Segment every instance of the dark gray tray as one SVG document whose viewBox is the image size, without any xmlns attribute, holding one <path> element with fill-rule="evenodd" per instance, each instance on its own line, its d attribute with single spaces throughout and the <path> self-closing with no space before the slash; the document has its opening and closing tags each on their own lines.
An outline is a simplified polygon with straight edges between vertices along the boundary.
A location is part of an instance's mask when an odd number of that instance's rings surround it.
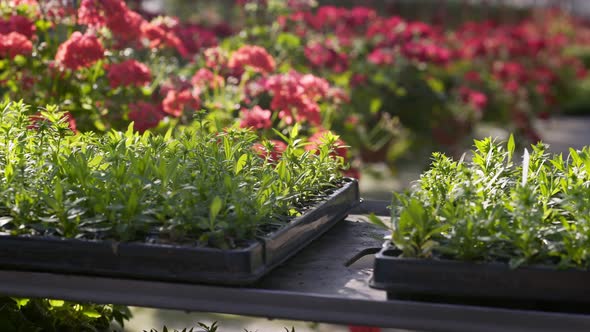
<svg viewBox="0 0 590 332">
<path fill-rule="evenodd" d="M 277 231 L 253 241 L 245 248 L 226 250 L 189 246 L 139 243 L 118 243 L 110 241 L 95 241 L 53 238 L 0 236 L 0 268 L 33 271 L 54 272 L 130 278 L 237 285 L 246 285 L 254 282 L 287 259 L 348 215 L 349 210 L 360 202 L 358 184 L 355 180 L 347 180 L 342 187 L 334 191 L 327 200 L 316 206 Z"/>
<path fill-rule="evenodd" d="M 371 287 L 387 291 L 388 298 L 395 299 L 424 300 L 438 302 L 455 303 L 566 312 L 589 312 L 590 306 L 590 272 L 576 269 L 560 270 L 545 266 L 535 266 L 512 269 L 506 264 L 498 263 L 474 263 L 446 260 L 434 260 L 399 258 L 399 252 L 386 243 L 379 253 L 375 255 L 373 276 L 370 282 Z"/>
</svg>

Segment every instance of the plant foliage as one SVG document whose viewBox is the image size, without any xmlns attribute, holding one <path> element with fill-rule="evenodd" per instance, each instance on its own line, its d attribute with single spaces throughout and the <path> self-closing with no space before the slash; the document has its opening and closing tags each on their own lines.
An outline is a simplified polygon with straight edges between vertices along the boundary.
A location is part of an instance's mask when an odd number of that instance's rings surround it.
<svg viewBox="0 0 590 332">
<path fill-rule="evenodd" d="M 5 332 L 84 332 L 109 331 L 113 321 L 118 322 L 122 327 L 124 321 L 130 317 L 130 312 L 126 307 L 113 305 L 99 305 L 84 303 L 74 303 L 60 300 L 12 298 L 6 297 L 0 299 L 0 330 Z"/>
<path fill-rule="evenodd" d="M 216 322 L 215 322 L 210 325 L 208 325 L 204 323 L 199 322 L 198 325 L 198 330 L 194 327 L 189 329 L 187 328 L 182 329 L 184 330 L 177 330 L 175 329 L 172 331 L 177 332 L 217 332 L 219 327 Z M 295 332 L 295 328 L 293 327 L 289 329 L 285 327 L 284 330 L 286 332 Z M 162 332 L 172 332 L 165 325 L 162 330 Z M 149 332 L 157 332 L 159 331 L 155 329 L 151 329 Z M 245 329 L 244 328 L 244 332 L 250 332 L 249 330 Z M 147 330 L 142 331 L 144 332 L 148 332 Z"/>
<path fill-rule="evenodd" d="M 514 141 L 511 137 L 507 144 L 501 144 L 489 138 L 477 141 L 470 161 L 463 160 L 455 161 L 440 153 L 434 153 L 431 168 L 422 175 L 412 191 L 395 195 L 392 206 L 391 243 L 402 252 L 402 257 L 431 258 L 447 258 L 459 260 L 481 262 L 507 262 L 513 267 L 535 264 L 553 265 L 562 268 L 588 268 L 590 261 L 590 147 L 578 151 L 571 149 L 567 159 L 560 155 L 550 155 L 547 151 L 547 146 L 541 143 L 531 146 L 532 152 L 525 151 L 522 164 L 513 161 Z"/>
<path fill-rule="evenodd" d="M 338 186 L 341 181 L 342 158 L 331 156 L 336 136 L 326 135 L 314 150 L 305 150 L 294 129 L 289 137 L 283 136 L 288 143 L 281 156 L 261 154 L 255 147 L 257 136 L 247 129 L 229 129 L 224 132 L 207 133 L 195 126 L 184 130 L 177 137 L 135 133 L 131 126 L 126 133 L 114 131 L 100 137 L 90 133 L 73 135 L 63 115 L 53 106 L 41 112 L 43 118 L 31 120 L 26 114 L 24 103 L 9 103 L 0 106 L 0 230 L 6 235 L 54 236 L 72 238 L 187 243 L 224 248 L 237 247 L 273 226 L 280 226 L 326 195 L 326 191 Z"/>
</svg>

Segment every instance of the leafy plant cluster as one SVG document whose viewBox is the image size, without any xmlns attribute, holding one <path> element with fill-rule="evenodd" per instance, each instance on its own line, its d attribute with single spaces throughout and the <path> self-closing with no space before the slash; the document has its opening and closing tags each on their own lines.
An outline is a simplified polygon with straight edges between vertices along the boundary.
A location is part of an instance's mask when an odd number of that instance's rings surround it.
<svg viewBox="0 0 590 332">
<path fill-rule="evenodd" d="M 412 191 L 395 195 L 392 206 L 391 243 L 401 251 L 401 257 L 432 258 L 447 258 L 465 261 L 486 262 L 504 262 L 516 267 L 523 265 L 542 264 L 566 268 L 588 268 L 590 261 L 590 148 L 586 147 L 580 151 L 571 149 L 567 159 L 561 155 L 549 155 L 546 145 L 540 143 L 533 145 L 531 154 L 525 149 L 522 163 L 517 163 L 513 160 L 514 142 L 512 136 L 506 144 L 501 144 L 489 138 L 477 141 L 470 161 L 463 159 L 455 161 L 441 153 L 434 153 L 431 168 L 423 174 Z"/>
<path fill-rule="evenodd" d="M 204 323 L 199 322 L 198 325 L 198 329 L 195 329 L 195 327 L 189 329 L 185 328 L 181 331 L 174 329 L 174 332 L 217 332 L 219 327 L 217 323 L 218 322 L 215 322 L 210 325 L 208 325 Z M 289 329 L 285 327 L 284 330 L 286 332 L 295 332 L 295 328 L 293 327 Z M 168 332 L 170 331 L 165 325 L 162 330 L 162 332 Z M 151 329 L 149 332 L 157 332 L 159 331 L 155 329 Z M 249 330 L 245 329 L 244 328 L 244 332 L 250 332 Z M 144 332 L 148 332 L 147 330 L 144 330 Z"/>
<path fill-rule="evenodd" d="M 264 153 L 264 147 L 256 149 L 257 136 L 249 130 L 232 129 L 222 132 L 209 133 L 197 126 L 187 128 L 174 139 L 170 132 L 166 135 L 141 134 L 134 132 L 131 125 L 127 133 L 112 131 L 102 137 L 90 133 L 73 135 L 62 113 L 52 106 L 41 112 L 42 118 L 31 119 L 26 115 L 24 103 L 7 103 L 0 106 L 0 211 L 1 229 L 4 234 L 52 236 L 72 238 L 189 243 L 224 248 L 235 247 L 262 234 L 269 225 L 282 225 L 301 212 L 305 207 L 325 197 L 326 191 L 338 186 L 343 179 L 339 172 L 343 164 L 343 158 L 331 156 L 337 137 L 329 135 L 314 149 L 305 149 L 301 140 L 297 139 L 297 125 L 288 137 L 282 136 L 288 143 L 281 156 Z"/>
<path fill-rule="evenodd" d="M 74 303 L 61 300 L 41 299 L 30 299 L 2 297 L 0 301 L 0 330 L 6 332 L 86 332 L 109 331 L 114 321 L 123 326 L 124 321 L 130 317 L 130 312 L 126 307 L 114 305 L 100 305 L 84 303 Z"/>
</svg>

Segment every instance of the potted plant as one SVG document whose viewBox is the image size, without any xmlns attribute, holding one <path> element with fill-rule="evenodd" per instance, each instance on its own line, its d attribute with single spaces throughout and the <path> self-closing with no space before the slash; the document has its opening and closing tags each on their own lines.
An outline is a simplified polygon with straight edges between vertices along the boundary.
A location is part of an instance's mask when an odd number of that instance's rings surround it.
<svg viewBox="0 0 590 332">
<path fill-rule="evenodd" d="M 505 145 L 488 138 L 476 142 L 471 157 L 455 161 L 440 153 L 434 153 L 431 168 L 424 173 L 411 191 L 395 195 L 391 208 L 391 226 L 373 216 L 372 221 L 392 229 L 391 236 L 376 257 L 375 268 L 371 285 L 376 288 L 387 290 L 390 296 L 407 295 L 458 297 L 484 300 L 511 299 L 500 303 L 511 303 L 515 300 L 532 301 L 587 303 L 590 286 L 587 282 L 590 259 L 590 211 L 588 181 L 590 177 L 590 147 L 577 152 L 571 148 L 569 157 L 548 154 L 546 145 L 540 143 L 533 145 L 531 154 L 525 149 L 522 164 L 513 161 L 514 141 L 512 136 Z"/>
<path fill-rule="evenodd" d="M 52 106 L 34 117 L 26 117 L 26 106 L 21 103 L 1 104 L 0 145 L 0 230 L 0 267 L 9 268 L 183 281 L 240 284 L 252 282 L 286 259 L 347 215 L 349 209 L 359 201 L 357 182 L 342 176 L 343 158 L 333 155 L 338 138 L 328 132 L 310 148 L 297 138 L 297 125 L 289 137 L 282 135 L 284 142 L 257 142 L 258 136 L 248 129 L 227 129 L 223 132 L 208 133 L 202 120 L 178 133 L 175 139 L 170 131 L 167 135 L 139 134 L 131 126 L 126 133 L 114 131 L 100 137 L 91 133 L 74 135 L 65 116 Z"/>
</svg>

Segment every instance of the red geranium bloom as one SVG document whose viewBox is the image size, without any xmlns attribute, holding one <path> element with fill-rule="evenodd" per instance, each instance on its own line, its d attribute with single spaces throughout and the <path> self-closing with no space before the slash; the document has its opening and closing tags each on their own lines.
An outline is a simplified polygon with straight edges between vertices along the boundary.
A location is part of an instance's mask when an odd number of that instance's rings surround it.
<svg viewBox="0 0 590 332">
<path fill-rule="evenodd" d="M 242 109 L 243 118 L 240 123 L 240 127 L 245 128 L 249 127 L 257 129 L 267 129 L 272 127 L 271 111 L 262 109 L 260 106 L 256 105 L 250 110 L 246 109 Z"/>
<path fill-rule="evenodd" d="M 329 68 L 336 73 L 340 73 L 346 71 L 349 66 L 348 59 L 346 54 L 340 53 L 319 43 L 312 43 L 304 48 L 304 53 L 308 61 L 314 66 L 318 68 Z"/>
<path fill-rule="evenodd" d="M 5 58 L 7 57 L 11 59 L 18 55 L 27 55 L 31 53 L 33 46 L 31 41 L 25 36 L 19 33 L 15 32 L 10 33 L 6 35 L 0 34 L 0 57 Z"/>
<path fill-rule="evenodd" d="M 415 38 L 422 38 L 430 36 L 433 34 L 433 30 L 431 26 L 425 23 L 421 22 L 411 22 L 407 24 L 406 28 L 403 33 L 404 37 L 408 40 Z"/>
<path fill-rule="evenodd" d="M 204 50 L 203 54 L 205 59 L 205 63 L 208 68 L 219 70 L 223 69 L 227 64 L 227 57 L 224 50 L 219 47 L 212 47 Z"/>
<path fill-rule="evenodd" d="M 11 32 L 17 32 L 23 35 L 29 39 L 32 39 L 35 33 L 36 29 L 34 22 L 26 17 L 18 15 L 13 15 L 7 20 L 0 21 L 0 34 L 7 34 Z"/>
<path fill-rule="evenodd" d="M 233 53 L 229 61 L 229 68 L 234 69 L 241 69 L 247 66 L 251 67 L 255 71 L 265 73 L 273 72 L 275 69 L 275 62 L 271 55 L 262 47 L 249 45 L 245 45 Z"/>
<path fill-rule="evenodd" d="M 470 72 L 466 72 L 463 77 L 466 81 L 473 83 L 480 83 L 482 80 L 480 74 L 476 71 L 468 71 Z"/>
<path fill-rule="evenodd" d="M 376 11 L 370 8 L 361 6 L 358 6 L 351 9 L 349 13 L 349 17 L 347 18 L 347 22 L 353 27 L 357 27 L 365 25 L 377 17 Z"/>
<path fill-rule="evenodd" d="M 381 48 L 377 48 L 370 53 L 367 58 L 368 62 L 372 63 L 376 65 L 389 65 L 393 63 L 394 59 L 392 52 L 388 50 Z"/>
<path fill-rule="evenodd" d="M 116 88 L 120 86 L 143 86 L 149 84 L 151 81 L 151 73 L 149 69 L 146 65 L 135 60 L 127 60 L 118 64 L 112 64 L 108 66 L 108 71 L 107 75 L 112 88 Z"/>
<path fill-rule="evenodd" d="M 514 62 L 499 62 L 494 64 L 494 68 L 493 69 L 495 77 L 503 81 L 514 80 L 521 83 L 525 82 L 527 79 L 527 74 L 524 67 L 520 63 Z"/>
<path fill-rule="evenodd" d="M 318 9 L 314 21 L 310 22 L 315 29 L 320 29 L 324 27 L 334 26 L 341 22 L 347 16 L 348 12 L 346 8 L 331 6 L 323 6 Z"/>
<path fill-rule="evenodd" d="M 218 41 L 215 31 L 211 29 L 195 24 L 188 24 L 184 23 L 175 27 L 174 31 L 181 41 L 189 53 L 194 54 L 198 53 L 202 48 L 211 47 L 217 45 Z"/>
<path fill-rule="evenodd" d="M 106 25 L 108 17 L 113 16 L 118 16 L 126 12 L 128 8 L 123 0 L 82 0 L 82 1 L 78 10 L 78 23 L 94 27 L 101 27 Z"/>
<path fill-rule="evenodd" d="M 488 100 L 486 95 L 478 91 L 473 90 L 466 87 L 462 87 L 459 89 L 459 93 L 463 101 L 471 106 L 478 111 L 482 111 L 487 105 Z"/>
<path fill-rule="evenodd" d="M 135 41 L 139 40 L 142 35 L 142 26 L 149 23 L 138 13 L 131 10 L 126 10 L 116 15 L 108 15 L 106 25 L 117 39 L 124 42 Z"/>
<path fill-rule="evenodd" d="M 77 31 L 71 35 L 69 39 L 60 45 L 56 54 L 55 60 L 62 65 L 67 68 L 74 70 L 85 67 L 88 67 L 104 57 L 104 50 L 102 45 L 98 39 L 94 34 L 88 33 L 83 34 Z"/>
<path fill-rule="evenodd" d="M 127 115 L 130 121 L 134 121 L 134 127 L 137 131 L 142 132 L 146 130 L 157 126 L 160 121 L 164 118 L 164 115 L 160 107 L 160 106 L 149 103 L 142 101 L 137 102 L 129 105 L 130 112 Z"/>
<path fill-rule="evenodd" d="M 195 86 L 200 88 L 209 87 L 215 89 L 223 86 L 225 82 L 223 77 L 214 73 L 207 69 L 201 67 L 195 74 L 191 79 L 191 83 Z"/>
<path fill-rule="evenodd" d="M 165 98 L 162 103 L 163 109 L 164 112 L 175 117 L 180 117 L 185 110 L 196 111 L 200 106 L 200 99 L 192 94 L 190 90 L 186 89 L 181 91 L 173 90 L 168 91 Z"/>
<path fill-rule="evenodd" d="M 320 109 L 317 100 L 327 96 L 330 87 L 327 81 L 310 74 L 303 75 L 292 70 L 290 73 L 270 76 L 264 82 L 266 90 L 270 91 L 273 98 L 271 101 L 271 109 L 279 112 L 279 118 L 287 124 L 291 124 L 297 121 L 306 121 L 314 125 L 319 125 L 321 122 Z"/>
<path fill-rule="evenodd" d="M 351 86 L 354 87 L 365 84 L 367 81 L 367 76 L 363 74 L 358 73 L 354 73 L 356 74 L 353 74 L 351 79 L 350 82 Z"/>
<path fill-rule="evenodd" d="M 149 23 L 142 24 L 141 28 L 142 34 L 145 37 L 150 40 L 150 47 L 154 48 L 169 47 L 174 48 L 178 51 L 180 55 L 186 58 L 190 56 L 190 54 L 180 39 L 173 30 L 179 24 L 175 19 L 168 17 L 165 18 L 159 18 Z"/>
</svg>

